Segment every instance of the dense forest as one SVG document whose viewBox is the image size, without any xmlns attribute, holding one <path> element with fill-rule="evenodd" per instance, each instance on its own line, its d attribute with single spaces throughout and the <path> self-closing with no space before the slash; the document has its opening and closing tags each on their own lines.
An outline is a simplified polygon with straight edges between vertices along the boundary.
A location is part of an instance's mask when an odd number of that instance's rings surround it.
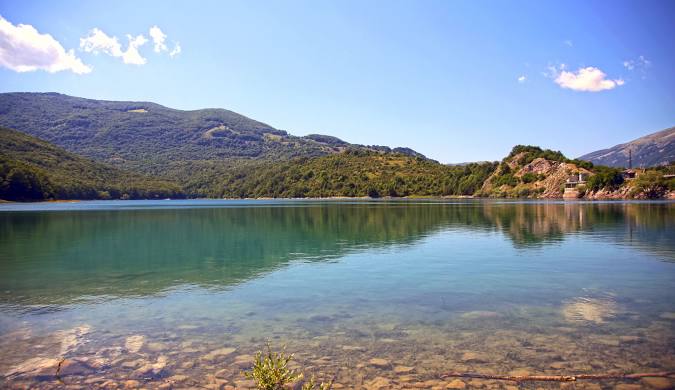
<svg viewBox="0 0 675 390">
<path fill-rule="evenodd" d="M 448 166 L 427 159 L 396 153 L 385 153 L 356 150 L 348 150 L 342 153 L 315 158 L 303 158 L 282 162 L 262 164 L 237 168 L 225 173 L 207 195 L 215 197 L 283 197 L 385 197 L 473 195 L 495 168 L 494 163 L 469 164 L 462 166 Z"/>
<path fill-rule="evenodd" d="M 24 201 L 54 199 L 137 199 L 178 197 L 183 196 L 179 186 L 175 184 L 150 178 L 104 165 L 73 154 L 46 142 L 13 130 L 0 127 L 0 199 Z"/>
</svg>

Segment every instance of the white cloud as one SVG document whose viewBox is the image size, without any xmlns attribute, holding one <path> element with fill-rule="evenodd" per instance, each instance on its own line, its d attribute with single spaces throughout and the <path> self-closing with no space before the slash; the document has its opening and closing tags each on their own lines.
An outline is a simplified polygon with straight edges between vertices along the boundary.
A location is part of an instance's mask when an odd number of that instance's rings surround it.
<svg viewBox="0 0 675 390">
<path fill-rule="evenodd" d="M 524 83 L 526 81 L 527 77 L 524 75 L 522 75 L 518 77 L 517 80 L 520 83 Z"/>
<path fill-rule="evenodd" d="M 0 16 L 0 65 L 17 72 L 26 72 L 42 70 L 52 73 L 69 70 L 77 74 L 83 74 L 91 72 L 92 68 L 84 63 L 77 57 L 72 49 L 66 51 L 62 45 L 49 34 L 41 34 L 33 26 L 24 24 L 15 25 Z"/>
<path fill-rule="evenodd" d="M 92 52 L 96 54 L 103 53 L 115 57 L 122 57 L 123 53 L 121 49 L 121 45 L 116 37 L 110 37 L 98 28 L 93 28 L 88 36 L 84 38 L 80 38 L 80 48 L 86 52 Z"/>
<path fill-rule="evenodd" d="M 154 51 L 157 53 L 168 50 L 167 46 L 165 42 L 167 35 L 163 33 L 159 27 L 155 25 L 149 29 L 149 34 L 153 41 L 154 45 Z"/>
<path fill-rule="evenodd" d="M 620 79 L 608 79 L 606 74 L 598 68 L 592 67 L 579 68 L 576 72 L 565 70 L 566 66 L 562 64 L 558 67 L 550 66 L 547 76 L 554 79 L 554 82 L 563 88 L 569 89 L 577 91 L 596 92 L 613 89 L 624 84 L 624 80 Z"/>
<path fill-rule="evenodd" d="M 642 74 L 642 78 L 645 79 L 646 77 L 647 69 L 652 65 L 651 61 L 641 55 L 636 59 L 632 59 L 623 61 L 623 65 L 627 70 L 632 71 L 637 70 Z"/>
<path fill-rule="evenodd" d="M 173 49 L 169 54 L 170 57 L 173 58 L 179 54 L 180 54 L 182 50 L 179 42 L 176 42 Z"/>
<path fill-rule="evenodd" d="M 128 35 L 127 36 L 129 43 L 127 50 L 122 57 L 125 64 L 130 64 L 141 65 L 146 64 L 147 60 L 139 54 L 138 48 L 148 42 L 148 41 L 142 34 L 135 37 Z"/>
<path fill-rule="evenodd" d="M 129 42 L 126 51 L 122 51 L 122 47 L 117 38 L 113 36 L 109 36 L 98 28 L 95 28 L 91 30 L 89 35 L 80 39 L 80 48 L 86 52 L 91 52 L 95 54 L 102 53 L 115 57 L 120 57 L 125 64 L 144 65 L 147 61 L 140 53 L 137 49 L 149 41 L 143 35 L 139 35 L 135 37 L 127 34 L 127 38 Z"/>
<path fill-rule="evenodd" d="M 566 40 L 563 42 L 566 46 L 570 47 L 573 47 L 573 42 L 570 40 Z"/>
</svg>

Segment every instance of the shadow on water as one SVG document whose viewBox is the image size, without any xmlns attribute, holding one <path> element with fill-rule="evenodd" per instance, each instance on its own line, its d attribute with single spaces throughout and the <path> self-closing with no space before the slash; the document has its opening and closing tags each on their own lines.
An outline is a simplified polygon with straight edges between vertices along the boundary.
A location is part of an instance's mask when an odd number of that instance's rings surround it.
<svg viewBox="0 0 675 390">
<path fill-rule="evenodd" d="M 445 203 L 429 202 L 312 202 L 278 207 L 273 204 L 251 207 L 127 209 L 15 212 L 0 212 L 0 292 L 0 302 L 12 304 L 60 304 L 97 296 L 140 296 L 156 294 L 176 286 L 193 285 L 210 288 L 226 288 L 271 272 L 294 261 L 329 261 L 351 253 L 398 245 L 411 245 L 428 236 L 443 231 L 478 232 L 506 235 L 514 247 L 525 250 L 560 243 L 569 235 L 581 233 L 655 253 L 667 261 L 674 261 L 675 203 L 514 203 L 469 201 Z"/>
</svg>

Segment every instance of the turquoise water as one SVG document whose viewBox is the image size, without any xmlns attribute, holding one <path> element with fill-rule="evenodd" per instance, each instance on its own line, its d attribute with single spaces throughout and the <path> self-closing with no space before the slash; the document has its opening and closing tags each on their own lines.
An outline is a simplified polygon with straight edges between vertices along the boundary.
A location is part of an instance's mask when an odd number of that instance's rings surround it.
<svg viewBox="0 0 675 390">
<path fill-rule="evenodd" d="M 305 372 L 332 378 L 343 388 L 392 388 L 445 386 L 442 374 L 450 371 L 549 374 L 675 370 L 675 202 L 584 203 L 472 201 L 123 201 L 0 205 L 0 386 L 56 388 L 64 384 L 113 387 L 130 379 L 145 387 L 247 386 L 240 372 L 250 366 L 250 356 L 269 342 L 275 349 L 285 346 Z M 471 387 L 504 388 L 505 383 L 473 380 L 465 383 Z M 55 362 L 67 361 L 57 379 Z"/>
</svg>

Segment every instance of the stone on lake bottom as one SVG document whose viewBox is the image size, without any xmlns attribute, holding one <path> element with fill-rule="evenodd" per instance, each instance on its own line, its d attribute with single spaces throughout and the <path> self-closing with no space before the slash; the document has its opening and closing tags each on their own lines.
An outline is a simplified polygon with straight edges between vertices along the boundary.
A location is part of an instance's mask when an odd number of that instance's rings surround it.
<svg viewBox="0 0 675 390">
<path fill-rule="evenodd" d="M 6 377 L 19 376 L 41 375 L 48 374 L 54 375 L 59 362 L 59 360 L 54 358 L 36 357 L 28 360 L 14 367 L 4 374 Z"/>
<path fill-rule="evenodd" d="M 456 380 L 453 380 L 446 385 L 446 389 L 465 389 L 466 387 L 466 383 L 458 379 L 454 379 Z"/>
<path fill-rule="evenodd" d="M 675 383 L 667 378 L 650 377 L 648 378 L 644 378 L 640 381 L 645 384 L 651 388 L 659 390 L 664 390 L 671 389 L 675 387 Z"/>
<path fill-rule="evenodd" d="M 377 377 L 372 380 L 364 384 L 364 388 L 367 390 L 378 390 L 384 388 L 386 388 L 390 386 L 390 380 L 386 378 L 382 377 Z"/>
<path fill-rule="evenodd" d="M 386 360 L 381 358 L 371 358 L 368 363 L 373 366 L 380 368 L 384 368 L 389 367 L 390 363 Z"/>
<path fill-rule="evenodd" d="M 644 388 L 641 385 L 635 384 L 633 384 L 623 383 L 621 384 L 616 385 L 615 390 L 640 390 Z"/>
<path fill-rule="evenodd" d="M 236 352 L 236 348 L 226 347 L 227 348 L 223 348 L 217 349 L 203 356 L 202 359 L 208 360 L 212 360 L 218 357 L 221 357 L 230 355 Z"/>
<path fill-rule="evenodd" d="M 474 352 L 464 352 L 461 357 L 460 360 L 467 363 L 488 363 L 490 359 L 486 356 L 486 355 Z"/>
<path fill-rule="evenodd" d="M 412 372 L 414 369 L 414 367 L 404 366 L 395 366 L 394 368 L 394 372 L 398 374 L 406 374 Z"/>
<path fill-rule="evenodd" d="M 174 375 L 168 378 L 167 381 L 176 383 L 186 381 L 189 377 L 185 375 L 176 374 L 178 375 Z"/>
<path fill-rule="evenodd" d="M 663 319 L 674 320 L 675 320 L 675 312 L 663 312 L 659 317 Z"/>
<path fill-rule="evenodd" d="M 131 353 L 135 353 L 139 352 L 143 345 L 145 341 L 145 337 L 141 335 L 133 335 L 135 336 L 130 336 L 126 338 L 125 343 L 125 349 Z"/>
<path fill-rule="evenodd" d="M 127 381 L 123 382 L 124 388 L 129 389 L 135 389 L 139 388 L 140 384 L 140 382 L 136 380 L 125 380 Z"/>
</svg>

